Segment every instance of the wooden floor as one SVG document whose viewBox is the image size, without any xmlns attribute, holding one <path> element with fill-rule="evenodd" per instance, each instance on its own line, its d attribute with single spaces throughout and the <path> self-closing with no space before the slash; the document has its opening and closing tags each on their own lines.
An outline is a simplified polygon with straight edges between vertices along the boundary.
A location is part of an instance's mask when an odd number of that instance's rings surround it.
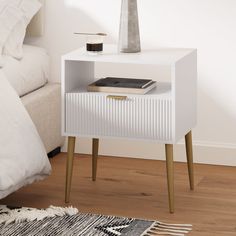
<svg viewBox="0 0 236 236">
<path fill-rule="evenodd" d="M 90 156 L 82 155 L 77 155 L 75 159 L 75 165 L 72 185 L 71 202 L 73 206 L 78 207 L 80 211 L 151 219 L 157 219 L 169 222 L 178 223 L 192 223 L 194 230 L 190 235 L 223 236 L 236 235 L 236 168 L 204 165 L 195 165 L 195 178 L 196 188 L 194 192 L 189 190 L 186 163 L 175 163 L 175 199 L 176 201 L 175 214 L 169 214 L 166 181 L 165 162 L 159 161 L 146 160 L 123 158 L 100 157 L 97 182 L 91 182 L 91 160 Z M 61 154 L 51 160 L 53 171 L 52 175 L 46 180 L 28 186 L 0 201 L 0 204 L 8 204 L 20 206 L 42 207 L 46 207 L 50 204 L 64 206 L 64 194 L 65 172 L 66 154 Z"/>
</svg>

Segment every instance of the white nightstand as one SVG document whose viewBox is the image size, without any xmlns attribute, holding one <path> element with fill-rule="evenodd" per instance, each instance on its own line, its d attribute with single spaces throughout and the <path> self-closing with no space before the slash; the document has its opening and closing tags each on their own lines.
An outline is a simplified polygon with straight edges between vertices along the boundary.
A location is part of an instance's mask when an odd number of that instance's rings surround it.
<svg viewBox="0 0 236 236">
<path fill-rule="evenodd" d="M 174 186 L 173 163 L 173 145 L 178 141 L 185 136 L 190 185 L 190 189 L 194 189 L 193 176 L 193 166 L 191 130 L 196 125 L 197 93 L 197 51 L 194 49 L 172 49 L 144 50 L 140 53 L 130 54 L 123 54 L 117 53 L 117 46 L 113 45 L 105 45 L 103 54 L 95 56 L 88 55 L 84 48 L 72 52 L 62 57 L 62 134 L 68 137 L 68 152 L 66 186 L 66 202 L 69 202 L 70 190 L 72 174 L 75 137 L 89 137 L 93 138 L 93 180 L 96 180 L 96 175 L 98 148 L 99 138 L 108 137 L 132 139 L 153 140 L 165 144 L 166 150 L 167 170 L 170 212 L 174 212 Z M 86 90 L 88 84 L 92 83 L 96 79 L 94 75 L 95 67 L 99 63 L 106 63 L 142 65 L 146 65 L 155 66 L 156 69 L 166 66 L 170 71 L 170 83 L 158 82 L 157 87 L 145 95 L 123 94 L 91 93 Z"/>
</svg>

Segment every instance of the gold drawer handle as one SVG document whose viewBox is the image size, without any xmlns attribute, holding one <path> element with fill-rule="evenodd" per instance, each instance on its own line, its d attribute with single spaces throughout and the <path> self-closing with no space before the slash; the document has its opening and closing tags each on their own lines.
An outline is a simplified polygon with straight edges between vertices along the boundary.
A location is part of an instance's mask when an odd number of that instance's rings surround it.
<svg viewBox="0 0 236 236">
<path fill-rule="evenodd" d="M 127 96 L 123 96 L 113 95 L 108 95 L 107 98 L 109 99 L 122 100 L 126 100 L 127 98 Z"/>
</svg>

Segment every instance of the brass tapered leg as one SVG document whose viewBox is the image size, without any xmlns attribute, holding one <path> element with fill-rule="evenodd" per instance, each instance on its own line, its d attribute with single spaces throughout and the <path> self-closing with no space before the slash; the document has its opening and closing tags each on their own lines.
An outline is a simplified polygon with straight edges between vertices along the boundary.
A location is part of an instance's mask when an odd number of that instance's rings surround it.
<svg viewBox="0 0 236 236">
<path fill-rule="evenodd" d="M 75 145 L 76 138 L 74 137 L 68 137 L 68 150 L 67 159 L 66 176 L 66 180 L 65 197 L 65 202 L 68 203 L 70 199 L 71 183 L 72 180 L 73 166 L 74 153 Z"/>
<path fill-rule="evenodd" d="M 193 162 L 193 158 L 192 141 L 192 135 L 191 130 L 189 133 L 185 135 L 186 154 L 187 156 L 188 171 L 189 175 L 190 189 L 193 190 L 194 190 L 194 173 Z"/>
<path fill-rule="evenodd" d="M 174 169 L 173 152 L 173 145 L 171 144 L 166 144 L 165 146 L 166 156 L 166 160 L 167 178 L 168 186 L 169 204 L 169 209 L 170 213 L 174 213 Z"/>
<path fill-rule="evenodd" d="M 95 181 L 96 181 L 97 167 L 98 150 L 99 146 L 99 139 L 95 139 L 95 137 L 92 142 L 93 142 L 92 145 L 92 180 Z"/>
</svg>

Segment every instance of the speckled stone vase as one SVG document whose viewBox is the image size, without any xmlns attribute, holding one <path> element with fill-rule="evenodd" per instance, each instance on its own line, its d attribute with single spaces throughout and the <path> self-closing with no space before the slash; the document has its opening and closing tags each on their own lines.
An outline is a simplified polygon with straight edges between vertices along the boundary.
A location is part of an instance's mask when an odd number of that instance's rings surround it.
<svg viewBox="0 0 236 236">
<path fill-rule="evenodd" d="M 141 50 L 140 41 L 139 28 L 138 13 L 137 4 L 137 0 L 122 0 L 121 13 L 120 22 L 119 41 L 118 45 L 118 49 L 120 52 L 129 53 L 133 53 L 140 52 Z"/>
</svg>

